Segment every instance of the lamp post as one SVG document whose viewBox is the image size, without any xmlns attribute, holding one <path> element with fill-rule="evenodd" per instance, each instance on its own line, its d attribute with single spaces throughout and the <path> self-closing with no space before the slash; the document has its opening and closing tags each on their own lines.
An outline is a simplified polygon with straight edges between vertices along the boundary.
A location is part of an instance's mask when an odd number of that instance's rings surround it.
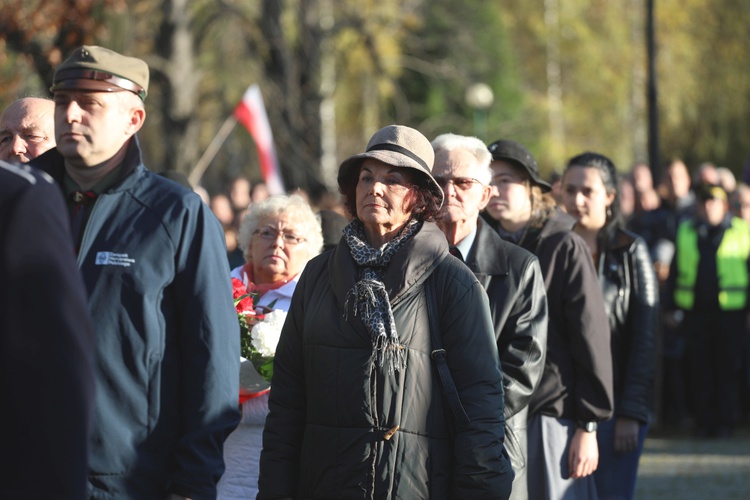
<svg viewBox="0 0 750 500">
<path fill-rule="evenodd" d="M 485 83 L 478 82 L 471 85 L 466 89 L 465 96 L 465 100 L 467 104 L 473 111 L 473 118 L 474 134 L 483 139 L 486 139 L 487 131 L 487 111 L 494 101 L 494 95 L 490 86 Z"/>
<path fill-rule="evenodd" d="M 654 13 L 654 6 L 655 0 L 646 0 L 646 19 L 648 82 L 647 96 L 648 100 L 648 135 L 649 161 L 652 173 L 652 177 L 656 180 L 661 178 L 659 131 L 658 100 L 657 89 L 656 58 L 655 20 Z"/>
</svg>

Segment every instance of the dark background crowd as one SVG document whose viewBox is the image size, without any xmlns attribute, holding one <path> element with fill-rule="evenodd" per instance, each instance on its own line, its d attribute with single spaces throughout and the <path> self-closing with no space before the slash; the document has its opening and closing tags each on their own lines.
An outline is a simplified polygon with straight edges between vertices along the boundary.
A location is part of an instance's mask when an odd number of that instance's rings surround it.
<svg viewBox="0 0 750 500">
<path fill-rule="evenodd" d="M 750 342 L 745 309 L 736 320 L 728 326 L 720 320 L 727 315 L 716 301 L 702 305 L 710 321 L 699 325 L 700 334 L 695 332 L 695 317 L 686 314 L 674 301 L 676 270 L 674 259 L 679 242 L 677 236 L 679 224 L 686 221 L 706 221 L 706 212 L 699 207 L 709 200 L 715 200 L 719 206 L 716 222 L 705 226 L 714 238 L 713 251 L 707 250 L 707 256 L 714 256 L 725 229 L 733 218 L 750 224 L 750 166 L 746 167 L 739 179 L 727 167 L 718 167 L 709 161 L 688 167 L 681 158 L 670 158 L 661 165 L 661 175 L 655 180 L 647 163 L 637 163 L 620 173 L 620 205 L 628 227 L 646 241 L 659 284 L 661 300 L 654 431 L 667 433 L 692 434 L 699 437 L 730 437 L 737 425 L 746 426 L 750 415 L 750 365 L 748 361 Z M 699 285 L 709 294 L 717 292 L 716 268 L 697 278 Z M 699 334 L 707 337 L 699 352 L 693 352 L 690 345 Z M 698 396 L 696 387 L 705 386 L 704 392 L 714 394 L 713 398 Z M 712 414 L 727 414 L 724 420 L 705 417 L 707 411 Z M 727 408 L 721 402 L 722 397 L 733 402 Z M 711 353 L 717 346 L 722 346 L 722 353 Z M 722 373 L 720 366 L 732 367 Z M 712 224 L 720 229 L 711 231 Z"/>
</svg>

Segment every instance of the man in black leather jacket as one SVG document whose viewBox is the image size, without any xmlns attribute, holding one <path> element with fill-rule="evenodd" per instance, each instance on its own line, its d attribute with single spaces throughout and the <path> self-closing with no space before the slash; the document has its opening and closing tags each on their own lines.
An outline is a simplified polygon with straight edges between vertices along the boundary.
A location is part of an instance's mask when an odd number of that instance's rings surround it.
<svg viewBox="0 0 750 500">
<path fill-rule="evenodd" d="M 509 455 L 515 474 L 511 499 L 528 500 L 526 477 L 527 440 L 526 433 L 529 400 L 540 379 L 544 366 L 547 331 L 547 300 L 540 266 L 536 257 L 528 251 L 505 241 L 478 216 L 489 200 L 491 173 L 489 166 L 492 157 L 485 144 L 480 139 L 444 133 L 432 142 L 436 155 L 433 173 L 445 192 L 445 202 L 441 214 L 443 218 L 440 225 L 455 256 L 458 252 L 488 293 L 499 353 L 503 369 L 506 428 L 505 448 Z"/>
</svg>

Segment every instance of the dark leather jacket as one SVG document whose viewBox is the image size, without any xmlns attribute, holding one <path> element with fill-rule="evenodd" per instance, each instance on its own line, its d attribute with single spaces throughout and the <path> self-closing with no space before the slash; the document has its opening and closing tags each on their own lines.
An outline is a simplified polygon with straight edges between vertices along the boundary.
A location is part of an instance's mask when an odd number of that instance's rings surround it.
<svg viewBox="0 0 750 500">
<path fill-rule="evenodd" d="M 544 368 L 548 326 L 547 299 L 541 269 L 537 258 L 529 252 L 503 239 L 479 217 L 476 237 L 465 262 L 473 272 L 488 294 L 499 354 L 503 370 L 506 427 L 505 446 L 515 473 L 511 499 L 517 500 L 529 498 L 526 487 L 527 438 L 526 433 L 529 401 L 541 378 Z"/>
<path fill-rule="evenodd" d="M 648 420 L 651 408 L 656 364 L 656 339 L 659 307 L 657 282 L 646 244 L 638 235 L 625 230 L 616 230 L 608 250 L 599 253 L 598 272 L 611 329 L 615 403 L 615 417 L 631 417 L 645 424 Z"/>
<path fill-rule="evenodd" d="M 519 245 L 537 256 L 544 276 L 549 312 L 547 347 L 544 374 L 530 402 L 529 412 L 578 421 L 603 421 L 612 417 L 613 399 L 609 328 L 599 284 L 588 247 L 581 237 L 572 231 L 576 220 L 556 208 L 548 217 L 541 228 L 530 228 Z"/>
</svg>

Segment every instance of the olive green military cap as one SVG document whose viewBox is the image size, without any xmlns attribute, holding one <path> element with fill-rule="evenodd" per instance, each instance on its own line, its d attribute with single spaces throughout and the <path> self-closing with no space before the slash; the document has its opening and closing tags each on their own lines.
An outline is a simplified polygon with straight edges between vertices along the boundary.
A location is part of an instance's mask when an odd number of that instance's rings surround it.
<svg viewBox="0 0 750 500">
<path fill-rule="evenodd" d="M 97 46 L 88 46 L 84 45 L 75 50 L 69 57 L 58 66 L 55 72 L 51 92 L 62 90 L 88 90 L 105 92 L 131 91 L 144 100 L 147 94 L 149 79 L 149 68 L 145 61 L 137 58 L 125 56 L 109 49 Z"/>
</svg>

